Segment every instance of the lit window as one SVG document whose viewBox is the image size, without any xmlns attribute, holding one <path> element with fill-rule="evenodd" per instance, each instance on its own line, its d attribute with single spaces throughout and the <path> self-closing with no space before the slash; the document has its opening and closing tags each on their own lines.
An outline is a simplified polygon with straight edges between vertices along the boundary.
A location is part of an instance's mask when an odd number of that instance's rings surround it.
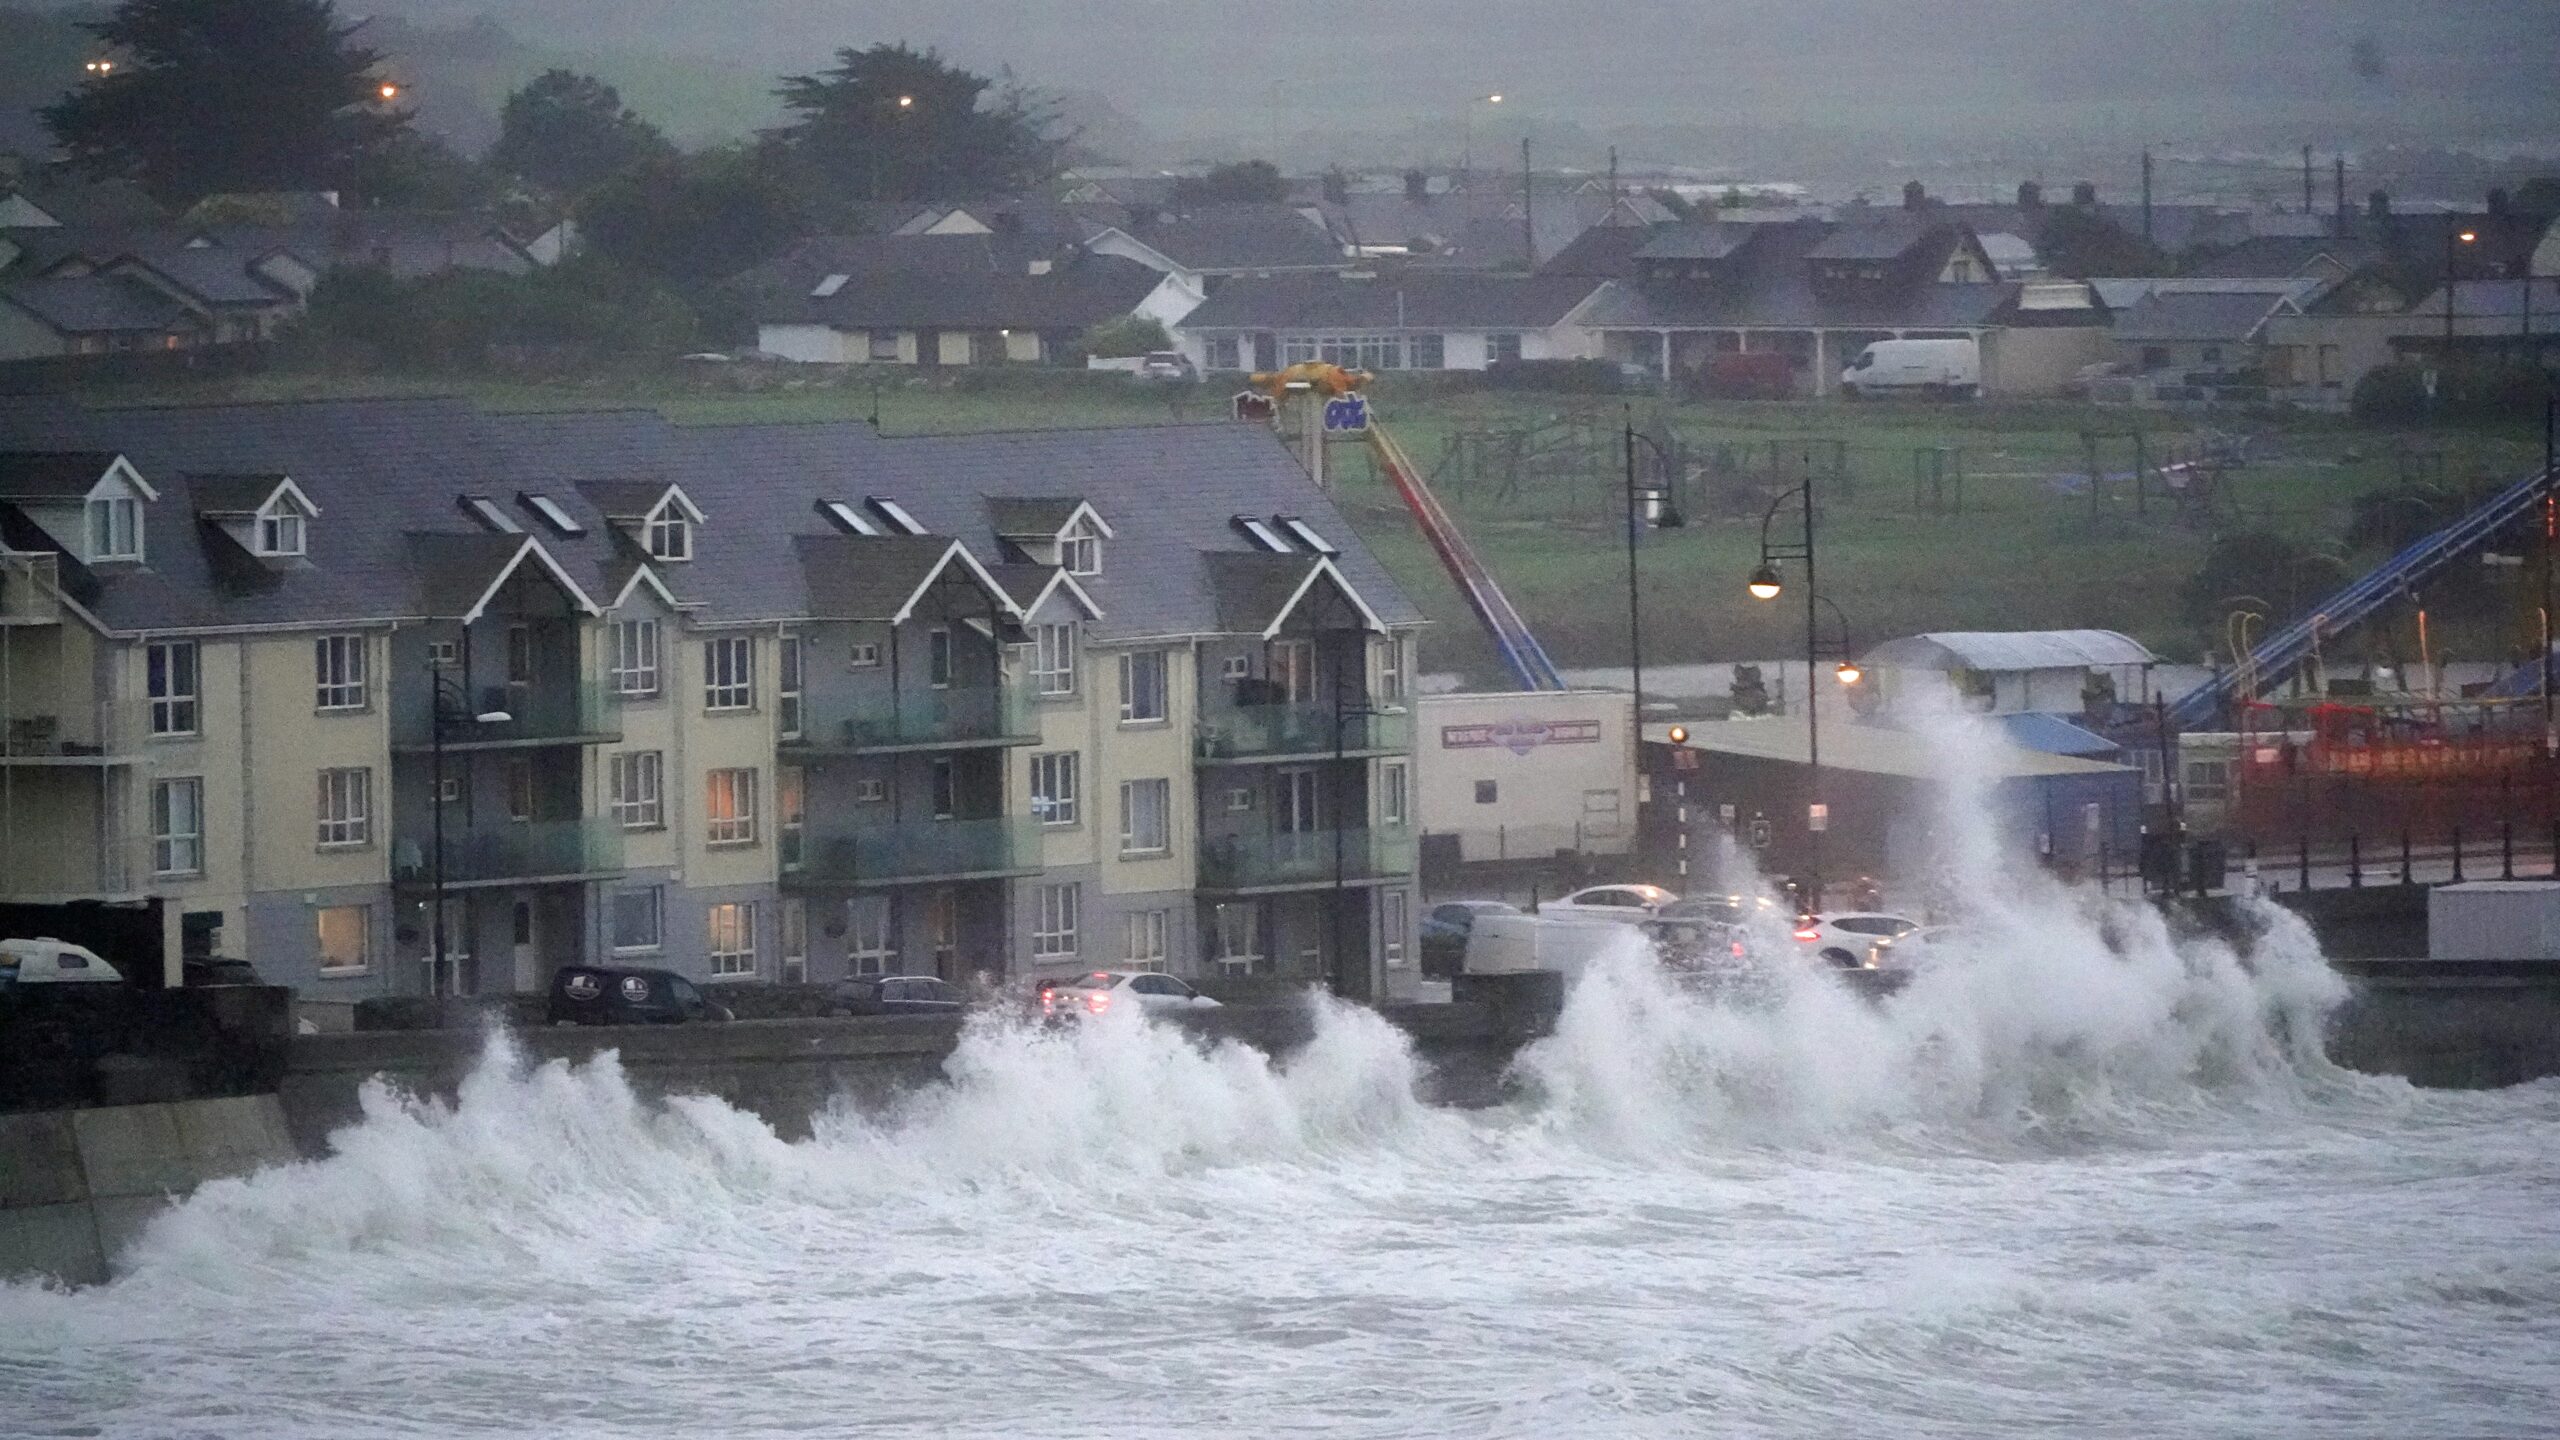
<svg viewBox="0 0 2560 1440">
<path fill-rule="evenodd" d="M 660 887 L 652 886 L 620 890 L 613 894 L 610 908 L 611 946 L 617 952 L 651 951 L 659 949 L 663 942 L 663 895 Z"/>
<path fill-rule="evenodd" d="M 1076 689 L 1076 635 L 1074 626 L 1067 624 L 1038 626 L 1035 630 L 1035 656 L 1032 673 L 1038 693 L 1052 696 L 1073 694 Z"/>
<path fill-rule="evenodd" d="M 1169 851 L 1169 781 L 1163 778 L 1125 782 L 1120 786 L 1121 820 L 1120 848 L 1123 856 L 1159 855 Z"/>
<path fill-rule="evenodd" d="M 711 972 L 715 977 L 753 974 L 756 968 L 755 924 L 755 905 L 752 901 L 714 904 L 706 909 L 706 944 Z"/>
<path fill-rule="evenodd" d="M 612 814 L 624 829 L 653 829 L 663 826 L 663 756 L 659 751 L 633 751 L 612 755 L 609 764 L 609 795 Z"/>
<path fill-rule="evenodd" d="M 125 496 L 90 499 L 87 508 L 90 559 L 95 561 L 140 560 L 143 555 L 141 506 L 137 499 Z"/>
<path fill-rule="evenodd" d="M 611 679 L 616 693 L 628 697 L 656 696 L 660 685 L 660 630 L 658 621 L 652 617 L 613 621 L 610 633 L 612 652 Z"/>
<path fill-rule="evenodd" d="M 706 641 L 705 646 L 705 708 L 709 711 L 738 711 L 752 708 L 754 700 L 752 637 L 725 637 Z"/>
<path fill-rule="evenodd" d="M 199 651 L 194 641 L 175 641 L 149 644 L 146 653 L 147 683 L 152 734 L 156 736 L 176 736 L 197 734 L 199 719 Z"/>
<path fill-rule="evenodd" d="M 153 782 L 151 790 L 151 816 L 153 832 L 153 871 L 158 876 L 198 875 L 203 869 L 202 779 L 196 777 Z"/>
<path fill-rule="evenodd" d="M 322 711 L 350 711 L 364 709 L 368 703 L 366 639 L 360 635 L 321 636 L 315 642 L 316 709 Z"/>
<path fill-rule="evenodd" d="M 359 973 L 369 968 L 371 936 L 370 906 L 355 905 L 322 907 L 315 910 L 315 932 L 318 970 L 325 975 Z"/>
<path fill-rule="evenodd" d="M 1070 751 L 1034 755 L 1031 760 L 1031 805 L 1033 817 L 1048 825 L 1069 826 L 1078 823 L 1078 753 Z"/>
<path fill-rule="evenodd" d="M 1077 953 L 1080 912 L 1081 885 L 1070 883 L 1039 886 L 1036 923 L 1033 938 L 1033 956 L 1044 959 L 1071 957 Z"/>
<path fill-rule="evenodd" d="M 323 848 L 351 848 L 370 844 L 370 770 L 365 768 L 332 768 L 318 772 L 316 843 Z"/>
<path fill-rule="evenodd" d="M 753 768 L 712 769 L 706 775 L 706 840 L 711 845 L 750 845 L 756 841 L 756 772 Z"/>
<path fill-rule="evenodd" d="M 1167 719 L 1167 654 L 1161 650 L 1124 652 L 1119 658 L 1120 682 L 1120 720 L 1124 725 L 1161 722 Z"/>
</svg>

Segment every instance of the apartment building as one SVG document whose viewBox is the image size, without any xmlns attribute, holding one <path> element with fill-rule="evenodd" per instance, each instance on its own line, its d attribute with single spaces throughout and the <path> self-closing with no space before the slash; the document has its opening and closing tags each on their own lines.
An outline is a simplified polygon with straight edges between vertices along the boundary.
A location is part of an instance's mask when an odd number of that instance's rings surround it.
<svg viewBox="0 0 2560 1440">
<path fill-rule="evenodd" d="M 330 998 L 539 989 L 559 964 L 607 957 L 722 980 L 816 981 L 869 972 L 1015 977 L 1108 965 L 1301 976 L 1371 995 L 1412 955 L 1410 731 L 1403 709 L 1419 615 L 1267 431 L 1228 425 L 883 439 L 859 424 L 673 427 L 649 412 L 486 416 L 454 400 L 408 399 L 117 410 L 35 399 L 0 406 L 0 900 L 165 898 L 197 947 L 248 957 L 270 978 Z"/>
</svg>

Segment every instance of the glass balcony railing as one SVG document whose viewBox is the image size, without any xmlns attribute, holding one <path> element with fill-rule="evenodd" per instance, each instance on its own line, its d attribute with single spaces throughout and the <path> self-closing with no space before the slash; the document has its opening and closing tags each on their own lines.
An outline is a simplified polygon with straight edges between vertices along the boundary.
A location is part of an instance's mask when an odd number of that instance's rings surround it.
<svg viewBox="0 0 2560 1440">
<path fill-rule="evenodd" d="M 134 838 L 99 839 L 49 835 L 40 837 L 21 832 L 12 847 L 0 845 L 0 900 L 45 903 L 122 895 L 154 883 L 152 846 L 147 839 Z M 192 875 L 201 864 L 200 853 L 179 857 Z"/>
<path fill-rule="evenodd" d="M 553 681 L 527 686 L 482 686 L 466 698 L 446 694 L 444 744 L 449 750 L 589 740 L 618 741 L 622 732 L 621 697 L 609 685 Z M 434 748 L 430 711 L 422 702 L 402 709 L 394 746 L 403 750 L 424 751 Z M 483 720 L 481 715 L 504 714 L 505 720 Z"/>
<path fill-rule="evenodd" d="M 985 744 L 1031 744 L 1040 736 L 1029 694 L 1017 686 L 979 686 L 904 691 L 833 704 L 805 700 L 800 738 L 785 745 L 814 750 L 857 750 Z"/>
<path fill-rule="evenodd" d="M 447 886 L 485 884 L 616 872 L 623 868 L 623 829 L 611 817 L 591 817 L 577 820 L 485 823 L 469 827 L 449 824 L 444 839 L 443 878 Z M 435 855 L 432 833 L 405 835 L 394 845 L 394 880 L 405 887 L 433 884 Z"/>
<path fill-rule="evenodd" d="M 1412 874 L 1416 849 L 1410 828 L 1322 830 L 1278 834 L 1204 837 L 1201 846 L 1200 889 L 1229 891 L 1330 885 L 1338 874 L 1346 884 Z"/>
<path fill-rule="evenodd" d="M 142 705 L 127 702 L 67 703 L 56 701 L 30 704 L 30 697 L 23 696 L 0 709 L 0 762 L 63 764 L 110 764 L 135 757 L 142 748 L 145 714 Z"/>
<path fill-rule="evenodd" d="M 825 886 L 859 886 L 1028 872 L 1041 867 L 1039 824 L 1027 818 L 1004 818 L 919 822 L 863 828 L 826 829 L 811 827 L 801 839 L 797 864 L 786 866 L 786 880 Z"/>
<path fill-rule="evenodd" d="M 1411 748 L 1411 715 L 1400 711 L 1386 713 L 1344 712 L 1339 715 L 1340 739 L 1336 737 L 1337 711 L 1330 705 L 1262 705 L 1235 707 L 1212 713 L 1200 723 L 1196 755 L 1206 761 L 1246 760 L 1266 757 L 1328 755 L 1337 752 L 1401 751 Z"/>
</svg>

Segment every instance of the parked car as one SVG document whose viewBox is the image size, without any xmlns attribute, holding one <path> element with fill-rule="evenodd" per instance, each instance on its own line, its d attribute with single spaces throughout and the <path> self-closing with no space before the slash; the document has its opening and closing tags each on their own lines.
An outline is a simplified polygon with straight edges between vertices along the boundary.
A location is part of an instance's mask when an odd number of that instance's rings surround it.
<svg viewBox="0 0 2560 1440">
<path fill-rule="evenodd" d="M 1877 940 L 1898 937 L 1921 928 L 1918 922 L 1901 916 L 1877 912 L 1830 912 L 1800 918 L 1792 934 L 1817 957 L 1842 968 L 1864 968 L 1868 962 L 1870 949 Z"/>
<path fill-rule="evenodd" d="M 1667 907 L 1679 902 L 1681 897 L 1660 887 L 1646 884 L 1586 887 L 1540 905 L 1537 913 L 1546 917 L 1610 920 L 1634 924 L 1650 919 Z"/>
<path fill-rule="evenodd" d="M 837 983 L 832 996 L 832 1012 L 847 1015 L 957 1015 L 968 1006 L 966 992 L 936 976 L 856 976 Z"/>
<path fill-rule="evenodd" d="M 1420 927 L 1421 968 L 1426 978 L 1446 978 L 1463 970 L 1468 938 L 1478 917 L 1489 915 L 1520 915 L 1518 907 L 1498 900 L 1464 900 L 1436 904 L 1424 915 Z"/>
<path fill-rule="evenodd" d="M 107 961 L 85 947 L 49 937 L 0 940 L 0 986 L 66 983 L 121 983 L 124 977 Z"/>
<path fill-rule="evenodd" d="M 1140 381 L 1154 383 L 1196 383 L 1202 378 L 1198 370 L 1186 356 L 1176 351 L 1149 352 L 1143 359 L 1136 372 Z"/>
<path fill-rule="evenodd" d="M 1218 1008 L 1220 1004 L 1175 976 L 1152 972 L 1095 971 L 1042 987 L 1039 993 L 1043 1014 L 1053 1018 L 1105 1014 L 1121 1006 L 1134 1006 L 1142 1013 Z"/>
<path fill-rule="evenodd" d="M 735 1018 L 730 1011 L 705 997 L 699 988 L 687 978 L 666 970 L 592 966 L 564 966 L 554 975 L 546 1007 L 546 1024 L 625 1025 L 725 1022 Z"/>
</svg>

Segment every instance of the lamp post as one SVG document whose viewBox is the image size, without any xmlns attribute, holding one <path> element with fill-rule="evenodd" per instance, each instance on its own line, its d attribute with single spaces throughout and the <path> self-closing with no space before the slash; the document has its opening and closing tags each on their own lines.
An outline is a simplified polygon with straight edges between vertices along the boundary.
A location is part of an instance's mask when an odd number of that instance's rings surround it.
<svg viewBox="0 0 2560 1440">
<path fill-rule="evenodd" d="M 427 990 L 430 996 L 442 993 L 440 979 L 447 962 L 445 895 L 444 755 L 447 727 L 462 715 L 471 713 L 466 690 L 430 657 L 431 785 L 430 809 L 432 818 L 430 952 Z M 507 711 L 491 710 L 471 715 L 476 724 L 504 724 L 513 718 Z M 446 705 L 449 697 L 454 702 L 450 711 Z"/>
<path fill-rule="evenodd" d="M 1672 458 L 1652 437 L 1640 434 L 1632 424 L 1632 405 L 1624 407 L 1624 476 L 1626 508 L 1627 570 L 1631 689 L 1636 743 L 1641 749 L 1644 694 L 1641 649 L 1641 612 L 1639 594 L 1638 546 L 1639 531 L 1645 527 L 1677 528 L 1686 523 L 1668 496 L 1668 487 L 1639 492 L 1636 475 L 1636 445 L 1640 440 L 1653 452 L 1667 479 L 1675 473 Z M 1658 510 L 1648 516 L 1645 501 L 1660 501 Z"/>
<path fill-rule="evenodd" d="M 1470 98 L 1464 110 L 1461 177 L 1470 176 L 1472 167 L 1472 130 L 1474 110 L 1478 104 L 1497 106 L 1504 102 L 1504 95 L 1498 92 Z"/>
<path fill-rule="evenodd" d="M 2555 719 L 2554 675 L 2554 547 L 2560 545 L 2560 385 L 2546 393 L 2544 448 L 2543 495 L 2544 542 L 2541 560 L 2541 694 L 2544 728 L 2544 748 L 2547 762 L 2560 758 L 2560 719 Z"/>
<path fill-rule="evenodd" d="M 2444 391 L 2450 379 L 2455 341 L 2455 300 L 2457 243 L 2467 246 L 2477 243 L 2478 232 L 2467 228 L 2457 229 L 2448 223 L 2445 234 L 2444 280 L 2444 321 L 2442 354 L 2438 369 L 2438 378 L 2433 398 L 2440 419 L 2444 406 Z"/>
<path fill-rule="evenodd" d="M 1779 563 L 1795 559 L 1804 565 L 1807 667 L 1808 793 L 1806 812 L 1808 873 L 1803 890 L 1803 909 L 1816 914 L 1821 906 L 1822 877 L 1821 840 L 1829 819 L 1822 797 L 1818 687 L 1813 678 L 1827 648 L 1840 658 L 1835 674 L 1842 685 L 1860 684 L 1864 674 L 1849 658 L 1849 630 L 1845 614 L 1818 591 L 1816 583 L 1815 500 L 1812 475 L 1808 466 L 1804 482 L 1774 499 L 1763 516 L 1759 563 L 1746 582 L 1747 593 L 1761 601 L 1776 600 L 1786 587 Z M 1776 515 L 1791 499 L 1800 501 L 1802 512 L 1801 540 L 1795 543 L 1772 542 L 1769 531 Z M 1823 605 L 1829 605 L 1840 624 L 1841 637 L 1836 647 L 1826 647 L 1821 637 L 1819 619 Z"/>
</svg>

